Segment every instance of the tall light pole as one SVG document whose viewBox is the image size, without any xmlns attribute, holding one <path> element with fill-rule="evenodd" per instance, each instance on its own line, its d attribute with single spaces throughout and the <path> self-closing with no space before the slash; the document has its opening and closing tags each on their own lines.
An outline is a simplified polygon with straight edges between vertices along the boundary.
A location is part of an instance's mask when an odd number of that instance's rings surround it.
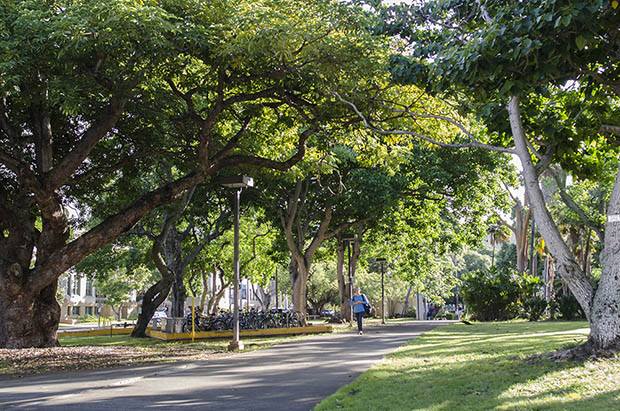
<svg viewBox="0 0 620 411">
<path fill-rule="evenodd" d="M 351 243 L 355 241 L 357 235 L 351 234 L 345 234 L 341 237 L 343 242 L 347 244 L 348 260 L 348 281 L 349 299 L 353 298 L 353 277 L 351 263 L 351 248 L 350 250 Z M 350 317 L 349 319 L 352 324 L 353 322 L 353 309 L 351 306 L 350 313 Z"/>
<path fill-rule="evenodd" d="M 234 293 L 233 291 L 234 301 L 233 328 L 233 338 L 228 347 L 230 351 L 237 349 L 241 351 L 244 347 L 240 340 L 239 325 L 239 241 L 239 221 L 240 195 L 243 188 L 249 187 L 253 187 L 253 179 L 246 176 L 231 176 L 222 178 L 220 182 L 224 187 L 235 188 L 234 215 Z"/>
<path fill-rule="evenodd" d="M 382 308 L 382 324 L 386 324 L 385 317 L 385 302 L 384 283 L 384 279 L 385 263 L 388 261 L 384 258 L 376 258 L 376 262 L 380 265 L 379 266 L 381 273 L 381 282 L 382 300 L 381 304 Z"/>
</svg>

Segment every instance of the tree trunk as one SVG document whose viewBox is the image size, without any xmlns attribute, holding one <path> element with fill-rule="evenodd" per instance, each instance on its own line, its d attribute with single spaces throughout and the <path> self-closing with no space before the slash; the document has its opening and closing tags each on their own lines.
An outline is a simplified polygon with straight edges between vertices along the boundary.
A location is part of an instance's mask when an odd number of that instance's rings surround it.
<svg viewBox="0 0 620 411">
<path fill-rule="evenodd" d="M 405 317 L 408 311 L 409 302 L 410 296 L 412 289 L 413 286 L 410 284 L 404 301 L 402 315 L 400 316 Z"/>
<path fill-rule="evenodd" d="M 339 235 L 337 238 L 338 243 L 337 250 L 337 274 L 339 291 L 340 311 L 340 315 L 341 319 L 346 319 L 351 318 L 351 310 L 350 301 L 351 297 L 347 285 L 349 275 L 345 276 L 344 264 L 346 248 Z"/>
<path fill-rule="evenodd" d="M 515 204 L 515 221 L 516 219 L 514 234 L 515 234 L 517 258 L 517 269 L 520 273 L 524 273 L 528 262 L 527 254 L 528 232 L 527 228 L 530 220 L 531 210 L 526 208 L 519 203 Z"/>
<path fill-rule="evenodd" d="M 210 301 L 207 312 L 210 313 L 217 313 L 217 309 L 221 300 L 230 286 L 231 286 L 231 282 L 225 282 L 225 277 L 224 272 L 221 270 L 219 271 L 220 279 L 222 285 L 219 291 L 216 292 Z M 213 274 L 215 280 L 217 277 L 217 269 L 215 264 L 213 268 Z M 215 281 L 214 279 L 214 293 L 217 288 Z"/>
<path fill-rule="evenodd" d="M 618 172 L 608 208 L 608 219 L 605 233 L 604 246 L 601 256 L 602 275 L 596 292 L 570 250 L 562 238 L 547 208 L 538 183 L 538 178 L 527 147 L 520 117 L 518 97 L 511 97 L 509 105 L 510 121 L 516 148 L 522 164 L 526 188 L 540 232 L 556 262 L 556 269 L 580 304 L 590 323 L 591 330 L 587 343 L 577 349 L 594 354 L 604 354 L 617 353 L 620 348 L 620 204 L 620 170 Z"/>
<path fill-rule="evenodd" d="M 292 257 L 289 267 L 290 278 L 292 286 L 293 296 L 293 310 L 306 314 L 307 312 L 307 284 L 309 275 L 309 271 L 308 267 L 301 265 Z"/>
<path fill-rule="evenodd" d="M 602 272 L 598 287 L 593 302 L 590 317 L 590 325 L 591 331 L 588 341 L 590 351 L 603 354 L 614 354 L 620 352 L 620 169 L 617 174 L 615 183 L 609 203 L 607 224 L 604 237 L 604 246 L 600 257 Z"/>
<path fill-rule="evenodd" d="M 219 304 L 225 293 L 229 288 L 229 286 L 232 284 L 228 283 L 210 300 L 208 307 L 208 312 L 211 313 L 216 313 L 218 312 Z"/>
<path fill-rule="evenodd" d="M 588 317 L 591 311 L 594 289 L 587 279 L 562 237 L 546 206 L 543 195 L 538 182 L 538 176 L 535 169 L 526 143 L 520 116 L 519 101 L 518 97 L 512 97 L 509 104 L 510 123 L 515 144 L 523 169 L 523 173 L 527 195 L 541 234 L 548 248 L 556 261 L 556 268 L 561 277 L 566 281 L 568 286 L 579 302 Z"/>
<path fill-rule="evenodd" d="M 358 227 L 358 232 L 354 242 L 352 243 L 351 263 L 350 261 L 351 267 L 351 275 L 353 283 L 355 283 L 357 263 L 361 254 L 361 243 L 363 232 L 363 228 L 364 224 L 360 224 Z"/>
<path fill-rule="evenodd" d="M 583 264 L 582 268 L 588 278 L 591 278 L 591 262 L 592 254 L 591 241 L 592 229 L 588 229 L 584 240 L 585 244 L 583 248 Z"/>
<path fill-rule="evenodd" d="M 265 291 L 262 287 L 257 285 L 255 290 L 255 294 L 257 297 L 261 305 L 261 309 L 264 311 L 268 311 L 270 307 L 271 303 L 271 293 L 269 292 L 265 292 Z"/>
<path fill-rule="evenodd" d="M 56 335 L 60 318 L 60 307 L 55 298 L 57 283 L 50 285 L 37 294 L 29 293 L 27 287 L 23 286 L 20 274 L 16 279 L 14 275 L 21 271 L 15 264 L 7 277 L 13 277 L 13 281 L 2 285 L 11 292 L 9 296 L 0 300 L 0 347 L 13 348 L 44 347 L 59 346 Z"/>
<path fill-rule="evenodd" d="M 187 297 L 187 290 L 184 283 L 184 271 L 176 269 L 174 275 L 175 273 L 175 278 L 172 287 L 172 308 L 170 316 L 173 317 L 185 317 L 185 304 Z"/>
<path fill-rule="evenodd" d="M 203 287 L 203 292 L 200 299 L 200 306 L 201 310 L 204 310 L 206 306 L 208 299 L 207 301 L 207 297 L 209 294 L 209 290 L 208 277 L 206 274 L 205 270 L 201 267 L 200 271 Z M 214 276 L 215 278 L 215 274 L 214 272 Z M 214 289 L 215 291 L 215 286 Z"/>
<path fill-rule="evenodd" d="M 154 314 L 157 309 L 167 298 L 171 288 L 172 284 L 171 278 L 163 278 L 148 289 L 143 298 L 141 314 L 140 312 L 137 322 L 131 336 L 137 338 L 147 338 L 146 329 Z"/>
</svg>

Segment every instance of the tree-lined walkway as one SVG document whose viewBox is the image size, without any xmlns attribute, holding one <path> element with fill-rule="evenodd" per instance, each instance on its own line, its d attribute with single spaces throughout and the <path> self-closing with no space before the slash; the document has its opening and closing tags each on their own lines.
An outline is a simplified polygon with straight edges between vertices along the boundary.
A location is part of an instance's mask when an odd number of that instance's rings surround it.
<svg viewBox="0 0 620 411">
<path fill-rule="evenodd" d="M 422 333 L 449 322 L 408 322 L 368 328 L 362 337 L 352 332 L 312 337 L 285 343 L 266 349 L 234 355 L 213 361 L 156 365 L 109 370 L 56 373 L 19 378 L 11 377 L 0 378 L 0 409 L 18 408 L 56 410 L 121 410 L 154 408 L 216 410 L 309 410 L 340 387 L 352 381 L 386 355 Z"/>
</svg>

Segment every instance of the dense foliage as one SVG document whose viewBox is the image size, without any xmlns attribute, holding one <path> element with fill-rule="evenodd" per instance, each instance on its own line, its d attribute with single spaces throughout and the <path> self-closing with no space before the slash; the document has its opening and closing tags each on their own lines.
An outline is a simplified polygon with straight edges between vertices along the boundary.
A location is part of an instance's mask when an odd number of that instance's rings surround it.
<svg viewBox="0 0 620 411">
<path fill-rule="evenodd" d="M 538 277 L 533 277 L 527 274 L 520 274 L 513 269 L 494 267 L 488 270 L 481 270 L 464 275 L 461 293 L 472 318 L 482 321 L 501 321 L 516 318 L 520 316 L 532 320 L 540 319 L 546 308 L 546 301 L 538 296 L 540 289 L 540 281 Z"/>
</svg>

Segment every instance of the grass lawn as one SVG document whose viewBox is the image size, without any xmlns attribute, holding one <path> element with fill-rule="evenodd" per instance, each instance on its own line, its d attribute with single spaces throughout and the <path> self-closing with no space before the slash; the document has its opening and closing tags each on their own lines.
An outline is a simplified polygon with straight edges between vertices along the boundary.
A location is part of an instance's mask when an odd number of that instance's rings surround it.
<svg viewBox="0 0 620 411">
<path fill-rule="evenodd" d="M 508 322 L 467 325 L 457 324 L 442 327 L 419 337 L 386 358 L 351 384 L 342 388 L 319 404 L 315 410 L 487 410 L 620 410 L 620 359 L 590 360 L 583 363 L 531 359 L 530 356 L 573 346 L 585 340 L 589 331 L 587 322 Z"/>
<path fill-rule="evenodd" d="M 118 335 L 110 336 L 105 335 L 101 336 L 84 336 L 78 337 L 64 336 L 59 339 L 61 346 L 66 347 L 89 346 L 115 346 L 138 347 L 149 347 L 165 349 L 181 347 L 184 349 L 191 349 L 219 351 L 227 351 L 228 344 L 230 343 L 230 338 L 217 340 L 189 341 L 165 341 L 152 338 L 133 338 L 127 335 Z M 292 339 L 302 337 L 300 336 L 276 336 L 278 337 L 246 338 L 242 339 L 247 349 L 254 349 L 260 347 L 268 346 Z"/>
</svg>

